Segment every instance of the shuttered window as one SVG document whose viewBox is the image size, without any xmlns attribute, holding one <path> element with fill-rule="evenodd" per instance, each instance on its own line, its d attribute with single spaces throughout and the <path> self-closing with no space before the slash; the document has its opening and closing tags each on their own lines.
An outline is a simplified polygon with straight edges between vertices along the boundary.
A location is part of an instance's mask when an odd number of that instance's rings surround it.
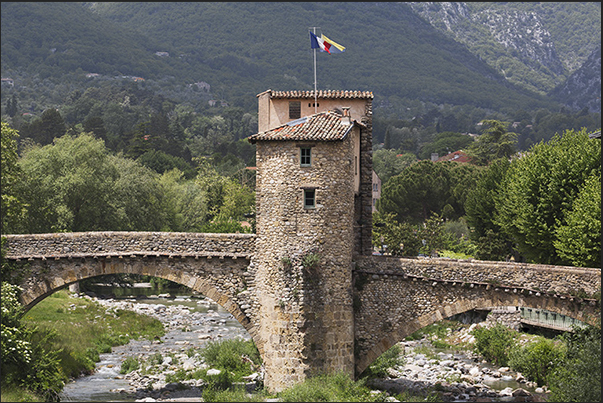
<svg viewBox="0 0 603 403">
<path fill-rule="evenodd" d="M 289 118 L 292 119 L 297 119 L 301 118 L 301 101 L 290 101 L 289 104 Z"/>
</svg>

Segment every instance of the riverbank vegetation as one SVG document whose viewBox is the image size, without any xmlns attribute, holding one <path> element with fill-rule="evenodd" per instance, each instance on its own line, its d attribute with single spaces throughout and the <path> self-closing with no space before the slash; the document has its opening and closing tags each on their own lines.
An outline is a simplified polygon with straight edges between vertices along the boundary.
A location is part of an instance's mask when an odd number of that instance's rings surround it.
<svg viewBox="0 0 603 403">
<path fill-rule="evenodd" d="M 72 378 L 91 373 L 99 359 L 99 354 L 110 352 L 113 346 L 127 344 L 130 340 L 139 338 L 156 339 L 164 335 L 164 329 L 159 321 L 150 317 L 123 310 L 111 311 L 89 300 L 71 297 L 67 291 L 60 291 L 43 300 L 23 315 L 17 299 L 18 289 L 3 281 L 2 286 L 2 401 L 57 401 L 65 382 Z"/>
</svg>

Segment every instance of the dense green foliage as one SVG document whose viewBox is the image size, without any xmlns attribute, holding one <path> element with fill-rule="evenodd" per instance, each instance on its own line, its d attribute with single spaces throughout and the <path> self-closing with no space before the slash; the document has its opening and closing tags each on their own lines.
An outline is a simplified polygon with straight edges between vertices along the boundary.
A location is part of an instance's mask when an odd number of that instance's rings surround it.
<svg viewBox="0 0 603 403">
<path fill-rule="evenodd" d="M 398 175 L 391 178 L 382 188 L 382 194 L 377 206 L 378 210 L 383 213 L 393 213 L 398 222 L 406 221 L 416 223 L 424 221 L 433 213 L 443 214 L 447 219 L 457 219 L 465 215 L 464 206 L 464 201 L 467 190 L 473 186 L 479 169 L 473 165 L 459 164 L 452 162 L 441 162 L 435 163 L 429 160 L 422 160 L 406 168 Z"/>
<path fill-rule="evenodd" d="M 507 124 L 494 120 L 485 120 L 481 122 L 486 128 L 476 141 L 470 144 L 467 152 L 471 158 L 472 162 L 478 165 L 485 165 L 492 161 L 502 158 L 509 159 L 515 152 L 515 141 L 518 134 L 506 131 Z"/>
<path fill-rule="evenodd" d="M 375 91 L 375 119 L 407 119 L 414 124 L 395 128 L 433 125 L 434 131 L 473 132 L 477 121 L 494 118 L 521 122 L 526 136 L 536 142 L 541 139 L 536 114 L 538 107 L 555 116 L 555 123 L 566 123 L 568 112 L 560 112 L 556 103 L 512 86 L 492 68 L 418 17 L 407 5 L 400 3 L 301 4 L 245 3 L 38 3 L 29 5 L 2 3 L 2 75 L 15 79 L 15 86 L 3 86 L 2 104 L 7 115 L 31 124 L 24 112 L 38 117 L 48 108 L 59 108 L 68 126 L 102 119 L 110 150 L 130 141 L 125 136 L 154 114 L 165 113 L 171 124 L 181 124 L 182 129 L 189 129 L 188 112 L 217 113 L 223 100 L 252 115 L 256 112 L 255 94 L 268 89 L 312 89 L 312 54 L 308 45 L 307 20 L 324 27 L 345 27 L 326 32 L 347 47 L 347 52 L 333 57 L 319 53 L 318 81 L 324 89 L 354 88 Z M 283 57 L 279 47 L 271 46 L 263 39 L 267 34 L 288 45 L 288 57 Z M 382 142 L 388 126 L 375 122 L 375 138 Z M 558 130 L 592 124 L 578 123 L 570 110 L 572 125 Z M 572 12 L 581 13 L 586 7 L 575 5 Z M 209 107 L 209 100 L 218 100 L 217 107 Z M 157 51 L 167 51 L 169 56 L 156 56 Z M 354 63 L 354 74 L 347 72 L 350 63 Z M 280 18 L 288 24 L 272 24 Z M 508 115 L 495 117 L 493 110 Z M 588 42 L 574 52 L 582 53 Z M 194 83 L 209 83 L 210 87 L 198 86 Z M 371 31 L 357 28 L 371 25 Z M 37 21 L 35 28 L 28 22 L 33 19 Z M 87 72 L 100 75 L 86 78 Z M 132 77 L 145 78 L 136 83 Z"/>
<path fill-rule="evenodd" d="M 599 171 L 599 175 L 589 176 L 585 181 L 577 196 L 573 201 L 564 222 L 560 221 L 555 231 L 556 240 L 552 242 L 560 257 L 576 266 L 600 267 L 601 235 L 601 175 Z"/>
<path fill-rule="evenodd" d="M 514 254 L 512 239 L 502 231 L 501 227 L 495 223 L 493 213 L 496 207 L 501 184 L 510 166 L 510 162 L 504 158 L 492 162 L 479 178 L 474 188 L 469 191 L 467 197 L 465 205 L 467 225 L 471 227 L 470 239 L 477 247 L 477 257 L 484 260 L 498 260 L 507 258 Z"/>
<path fill-rule="evenodd" d="M 573 263 L 561 258 L 554 244 L 562 245 L 566 242 L 574 243 L 565 246 L 564 251 L 574 247 L 580 247 L 575 251 L 583 256 L 585 251 L 591 252 L 590 259 L 581 258 L 586 263 L 599 263 L 595 267 L 600 267 L 600 243 L 596 244 L 595 239 L 600 239 L 600 224 L 598 233 L 572 240 L 564 235 L 564 229 L 559 231 L 560 239 L 556 238 L 557 228 L 567 226 L 568 215 L 573 211 L 575 201 L 586 184 L 594 187 L 594 181 L 600 181 L 601 169 L 601 140 L 590 140 L 585 130 L 579 131 L 567 131 L 561 136 L 556 135 L 549 143 L 538 143 L 525 155 L 513 161 L 510 168 L 501 185 L 494 221 L 506 233 L 512 237 L 519 251 L 528 261 L 548 264 Z M 581 218 L 600 221 L 600 206 L 597 212 L 595 203 L 590 206 L 596 210 Z M 586 222 L 582 224 L 596 230 L 597 224 Z M 580 212 L 571 214 L 573 221 Z M 582 208 L 580 200 L 575 207 Z"/>
<path fill-rule="evenodd" d="M 494 363 L 499 366 L 507 366 L 511 350 L 517 347 L 516 340 L 518 334 L 500 323 L 490 328 L 482 327 L 476 327 L 471 333 L 475 338 L 475 351 L 489 361 Z"/>
<path fill-rule="evenodd" d="M 16 140 L 18 136 L 18 132 L 10 127 L 6 122 L 1 122 L 1 143 L 0 162 L 2 185 L 0 188 L 1 199 L 0 212 L 2 233 L 5 233 L 5 228 L 10 227 L 16 221 L 25 217 L 26 211 L 26 206 L 20 198 L 16 191 L 15 186 L 19 181 L 21 172 L 18 163 L 17 145 Z"/>
<path fill-rule="evenodd" d="M 478 327 L 472 331 L 476 341 L 474 347 L 476 351 L 488 360 L 499 365 L 508 365 L 515 371 L 521 372 L 529 380 L 535 382 L 539 385 L 548 385 L 551 393 L 547 401 L 556 402 L 599 402 L 601 398 L 601 333 L 600 326 L 573 327 L 572 332 L 567 332 L 554 339 L 539 337 L 534 340 L 523 344 L 518 341 L 520 334 L 505 327 L 500 323 L 490 328 Z"/>
<path fill-rule="evenodd" d="M 7 192 L 27 206 L 29 215 L 12 215 L 3 228 L 4 233 L 34 233 L 72 231 L 109 230 L 241 232 L 249 231 L 238 223 L 252 210 L 255 200 L 253 190 L 234 179 L 222 176 L 206 161 L 200 161 L 199 170 L 192 179 L 185 178 L 184 173 L 175 168 L 160 174 L 136 161 L 119 154 L 114 155 L 105 147 L 104 142 L 87 133 L 75 136 L 66 134 L 45 146 L 31 146 L 24 151 L 15 168 L 19 170 L 19 180 L 3 186 L 3 192 Z M 3 125 L 3 132 L 10 129 Z"/>
<path fill-rule="evenodd" d="M 486 165 L 482 167 L 469 164 L 423 160 L 406 165 L 390 151 L 380 150 L 376 152 L 377 168 L 387 177 L 392 174 L 383 185 L 374 220 L 373 245 L 378 248 L 385 244 L 390 254 L 406 256 L 442 254 L 447 250 L 489 260 L 513 259 L 537 263 L 600 267 L 601 205 L 601 144 L 599 139 L 590 139 L 587 130 L 565 131 L 562 136 L 556 135 L 548 142 L 540 142 L 524 153 L 513 154 L 513 133 L 507 132 L 505 124 L 497 121 L 484 121 L 485 133 L 475 142 L 470 145 L 468 151 L 473 157 L 471 161 Z M 434 215 L 444 218 L 443 222 L 434 221 Z"/>
<path fill-rule="evenodd" d="M 25 388 L 41 396 L 47 401 L 56 401 L 66 379 L 59 364 L 57 351 L 46 350 L 41 346 L 50 335 L 39 337 L 40 333 L 35 329 L 30 329 L 25 326 L 20 319 L 22 312 L 22 308 L 18 300 L 19 287 L 6 282 L 2 282 L 1 315 L 1 380 L 2 389 L 9 387 Z"/>
<path fill-rule="evenodd" d="M 555 369 L 559 366 L 565 353 L 563 345 L 552 340 L 548 339 L 543 339 L 533 343 L 519 347 L 511 351 L 509 355 L 509 366 L 515 370 L 521 372 L 526 378 L 531 380 L 541 386 L 546 384 L 551 373 Z"/>
<path fill-rule="evenodd" d="M 563 339 L 566 345 L 566 354 L 562 361 L 548 379 L 551 392 L 549 402 L 601 402 L 601 331 L 599 322 L 599 327 L 591 326 L 584 328 L 575 328 L 573 333 L 565 333 Z"/>
</svg>

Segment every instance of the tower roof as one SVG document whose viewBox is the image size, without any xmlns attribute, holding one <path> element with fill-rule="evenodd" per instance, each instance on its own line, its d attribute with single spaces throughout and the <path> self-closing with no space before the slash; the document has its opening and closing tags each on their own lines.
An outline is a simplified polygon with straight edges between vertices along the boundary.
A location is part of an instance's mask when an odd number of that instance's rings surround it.
<svg viewBox="0 0 603 403">
<path fill-rule="evenodd" d="M 353 98 L 362 99 L 373 99 L 374 97 L 372 91 L 360 91 L 338 90 L 317 90 L 317 98 L 324 99 L 349 99 Z M 295 98 L 314 99 L 314 91 L 302 91 L 298 90 L 290 91 L 274 91 L 270 89 L 258 95 L 259 96 L 265 93 L 269 93 L 270 98 Z"/>
<path fill-rule="evenodd" d="M 247 138 L 252 144 L 258 141 L 339 141 L 344 140 L 354 125 L 364 126 L 356 121 L 349 122 L 349 116 L 346 124 L 346 117 L 332 111 L 327 111 L 297 119 L 275 128 L 255 134 Z"/>
</svg>

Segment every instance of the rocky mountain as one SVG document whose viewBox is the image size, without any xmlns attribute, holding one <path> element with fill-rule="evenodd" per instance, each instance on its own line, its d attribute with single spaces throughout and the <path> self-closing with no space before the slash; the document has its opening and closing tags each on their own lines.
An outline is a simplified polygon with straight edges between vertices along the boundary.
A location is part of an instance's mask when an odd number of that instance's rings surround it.
<svg viewBox="0 0 603 403">
<path fill-rule="evenodd" d="M 582 109 L 587 108 L 591 112 L 601 112 L 601 46 L 597 50 L 593 51 L 581 68 L 575 72 L 560 86 L 551 92 L 551 95 L 562 103 L 573 109 Z"/>
<path fill-rule="evenodd" d="M 508 81 L 540 93 L 547 93 L 560 85 L 585 62 L 589 56 L 601 43 L 601 12 L 600 3 L 559 3 L 491 2 L 487 3 L 471 2 L 414 2 L 409 3 L 413 10 L 438 30 L 462 43 L 475 54 L 503 75 Z"/>
</svg>

